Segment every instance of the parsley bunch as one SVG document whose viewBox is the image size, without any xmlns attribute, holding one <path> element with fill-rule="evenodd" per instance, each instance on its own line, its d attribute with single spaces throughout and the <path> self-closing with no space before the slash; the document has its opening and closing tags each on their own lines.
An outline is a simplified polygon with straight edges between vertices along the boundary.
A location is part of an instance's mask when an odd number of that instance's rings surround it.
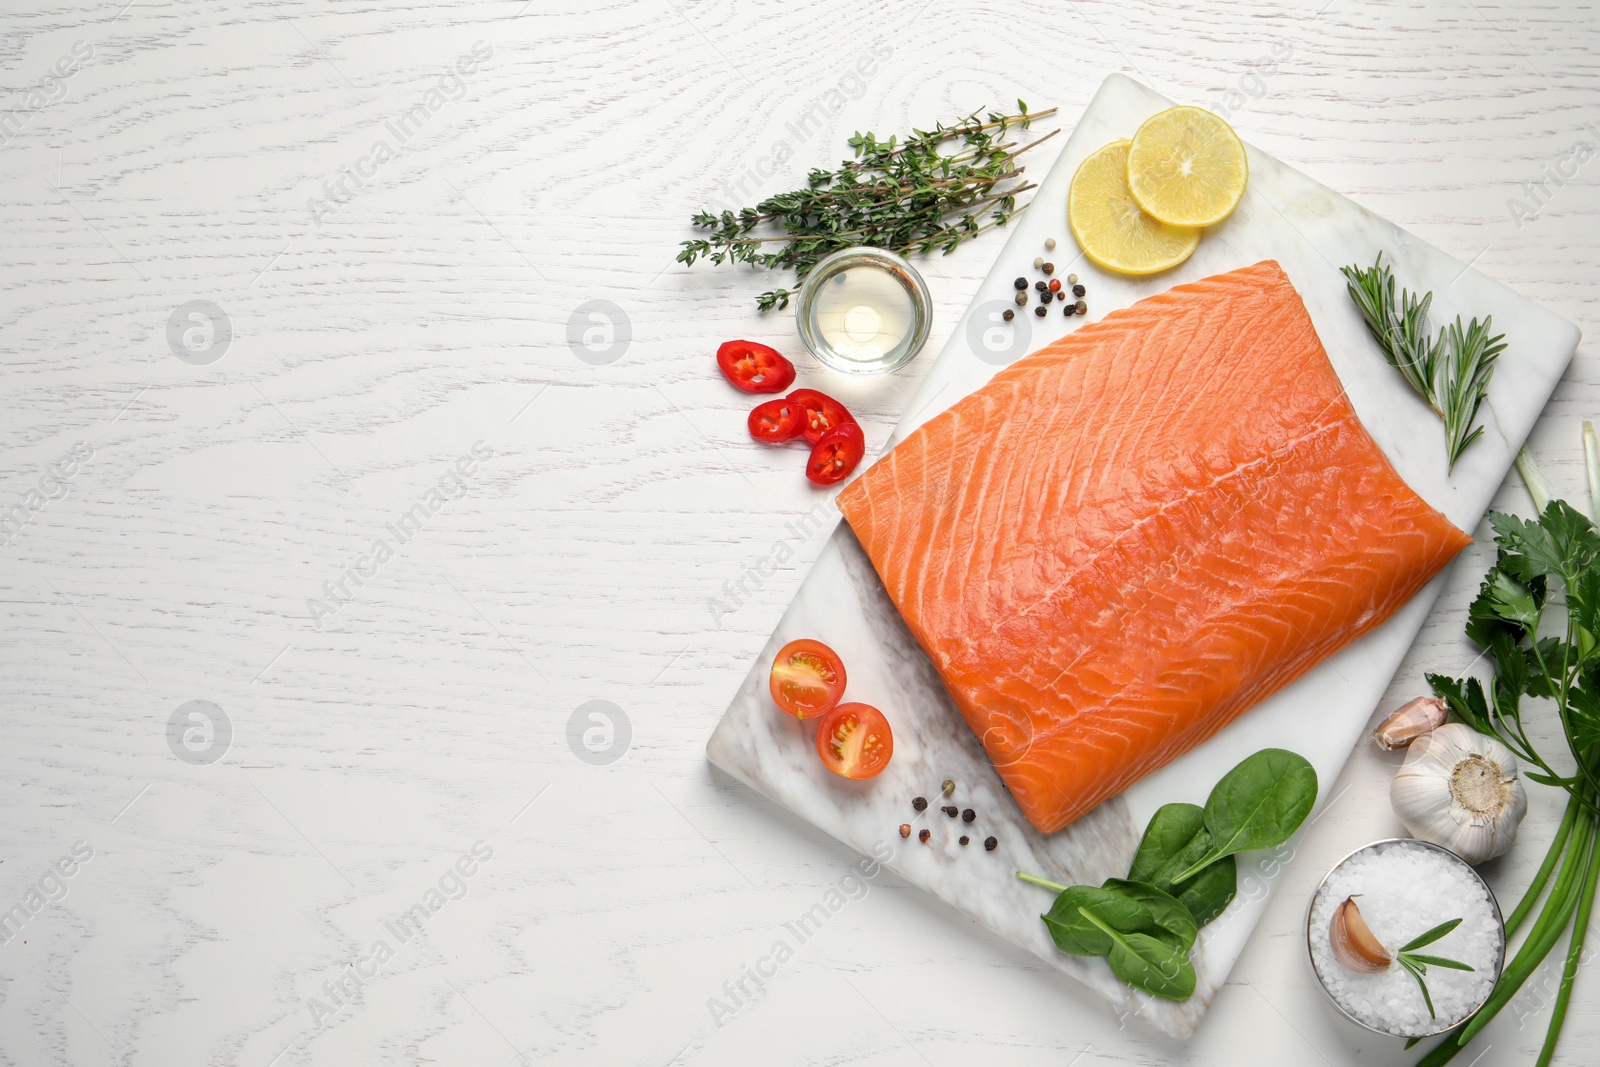
<svg viewBox="0 0 1600 1067">
<path fill-rule="evenodd" d="M 1543 501 L 1543 484 L 1525 454 L 1517 461 L 1541 510 L 1536 521 L 1491 512 L 1498 554 L 1468 612 L 1467 634 L 1494 661 L 1494 677 L 1487 688 L 1479 679 L 1428 674 L 1432 688 L 1468 726 L 1502 741 L 1535 770 L 1524 772 L 1531 780 L 1567 791 L 1568 803 L 1556 837 L 1523 898 L 1505 923 L 1508 939 L 1531 915 L 1548 885 L 1551 891 L 1516 955 L 1508 962 L 1486 1005 L 1423 1059 L 1418 1067 L 1437 1067 L 1449 1061 L 1510 1001 L 1570 928 L 1572 933 L 1548 1031 L 1538 1064 L 1544 1067 L 1552 1057 L 1568 1007 L 1600 878 L 1600 625 L 1600 534 L 1591 520 L 1562 500 Z M 1568 751 L 1558 761 L 1573 768 L 1563 772 L 1534 745 L 1524 724 L 1525 697 L 1551 707 L 1559 720 Z"/>
</svg>

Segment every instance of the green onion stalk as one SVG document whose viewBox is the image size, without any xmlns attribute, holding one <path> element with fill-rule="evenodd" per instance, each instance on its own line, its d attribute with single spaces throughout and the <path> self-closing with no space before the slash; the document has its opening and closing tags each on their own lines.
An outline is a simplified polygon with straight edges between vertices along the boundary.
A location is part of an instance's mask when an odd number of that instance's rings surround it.
<svg viewBox="0 0 1600 1067">
<path fill-rule="evenodd" d="M 1553 663 L 1551 692 L 1578 767 L 1572 777 L 1559 777 L 1535 754 L 1533 758 L 1544 773 L 1529 773 L 1534 780 L 1565 787 L 1569 795 L 1563 817 L 1548 851 L 1529 886 L 1505 923 L 1508 942 L 1532 918 L 1531 926 L 1482 1007 L 1421 1059 L 1417 1067 L 1438 1067 L 1449 1062 L 1504 1009 L 1571 930 L 1552 1013 L 1537 1064 L 1546 1067 L 1553 1058 L 1583 954 L 1600 878 L 1600 794 L 1600 744 L 1586 743 L 1594 736 L 1590 728 L 1573 729 L 1586 712 L 1574 703 L 1574 691 L 1584 683 L 1572 679 L 1586 670 L 1581 664 Z M 1549 517 L 1551 491 L 1524 449 L 1516 464 L 1541 514 Z M 1600 453 L 1593 425 L 1584 423 L 1586 465 L 1594 513 L 1600 516 Z M 1586 640 L 1592 645 L 1594 637 L 1584 632 L 1569 610 L 1565 649 L 1582 651 Z M 1528 744 L 1517 720 L 1514 733 L 1491 715 L 1494 732 L 1520 753 Z M 1574 593 L 1568 588 L 1569 608 Z"/>
</svg>

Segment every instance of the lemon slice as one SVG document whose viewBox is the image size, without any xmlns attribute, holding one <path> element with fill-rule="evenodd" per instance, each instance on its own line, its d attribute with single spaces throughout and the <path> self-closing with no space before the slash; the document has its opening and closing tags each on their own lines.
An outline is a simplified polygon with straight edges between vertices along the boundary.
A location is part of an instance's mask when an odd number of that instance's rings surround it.
<svg viewBox="0 0 1600 1067">
<path fill-rule="evenodd" d="M 1102 147 L 1085 159 L 1074 174 L 1069 191 L 1068 214 L 1070 228 L 1086 256 L 1100 267 L 1127 274 L 1151 274 L 1173 267 L 1187 259 L 1198 245 L 1199 231 L 1193 228 L 1167 225 L 1142 211 L 1132 195 L 1127 181 L 1129 141 L 1123 140 Z"/>
<path fill-rule="evenodd" d="M 1230 126 L 1217 115 L 1197 107 L 1181 106 L 1164 110 L 1144 122 L 1132 140 L 1128 158 L 1128 182 L 1133 196 L 1146 213 L 1171 225 L 1204 227 L 1220 222 L 1232 212 L 1242 196 L 1249 176 L 1245 148 Z"/>
</svg>

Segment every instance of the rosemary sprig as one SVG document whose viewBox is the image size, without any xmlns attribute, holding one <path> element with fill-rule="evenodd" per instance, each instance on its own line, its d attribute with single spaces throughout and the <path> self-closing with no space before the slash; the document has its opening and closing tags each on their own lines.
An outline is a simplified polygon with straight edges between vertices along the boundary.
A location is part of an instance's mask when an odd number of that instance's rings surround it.
<svg viewBox="0 0 1600 1067">
<path fill-rule="evenodd" d="M 1401 948 L 1396 955 L 1397 962 L 1417 981 L 1431 1018 L 1436 1018 L 1434 1006 L 1424 977 L 1429 965 L 1457 970 L 1474 971 L 1473 967 L 1453 959 L 1418 953 L 1414 951 L 1441 939 L 1455 929 L 1463 920 L 1458 918 L 1441 924 L 1423 933 Z"/>
<path fill-rule="evenodd" d="M 1450 470 L 1469 445 L 1482 434 L 1482 427 L 1475 424 L 1497 360 L 1506 347 L 1503 335 L 1491 335 L 1493 317 L 1463 325 L 1460 316 L 1435 337 L 1429 332 L 1428 315 L 1433 296 L 1432 292 L 1419 296 L 1403 288 L 1396 299 L 1396 280 L 1380 253 L 1373 268 L 1343 267 L 1349 293 L 1361 312 L 1369 330 L 1387 359 L 1445 423 Z"/>
<path fill-rule="evenodd" d="M 676 260 L 690 266 L 702 257 L 714 264 L 740 261 L 760 268 L 793 270 L 797 286 L 816 263 L 834 251 L 868 244 L 901 253 L 951 252 L 963 241 L 1007 222 L 1021 210 L 1016 197 L 1037 187 L 1024 179 L 1017 158 L 1058 131 L 1023 146 L 1005 139 L 1008 130 L 1029 128 L 1033 120 L 1055 114 L 1055 108 L 1032 113 L 1020 99 L 1017 114 L 971 114 L 951 125 L 881 141 L 872 132 L 857 133 L 848 140 L 856 158 L 842 162 L 837 170 L 812 169 L 806 188 L 773 195 L 751 208 L 694 214 L 692 224 L 711 233 L 707 237 L 684 241 Z M 761 311 L 787 307 L 794 289 L 781 288 L 762 293 L 757 302 Z M 756 234 L 758 226 L 776 226 L 777 234 Z M 950 142 L 959 142 L 954 152 L 945 148 Z"/>
</svg>

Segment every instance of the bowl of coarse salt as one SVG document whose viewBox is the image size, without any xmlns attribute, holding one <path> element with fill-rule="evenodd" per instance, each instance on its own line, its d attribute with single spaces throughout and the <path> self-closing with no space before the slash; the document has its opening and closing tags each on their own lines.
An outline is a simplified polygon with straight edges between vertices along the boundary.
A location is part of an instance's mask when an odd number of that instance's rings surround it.
<svg viewBox="0 0 1600 1067">
<path fill-rule="evenodd" d="M 1307 941 L 1311 965 L 1325 993 L 1344 1016 L 1374 1032 L 1407 1039 L 1434 1036 L 1457 1026 L 1485 1004 L 1502 970 L 1506 944 L 1503 917 L 1492 891 L 1472 867 L 1447 849 L 1415 839 L 1385 839 L 1362 847 L 1336 864 L 1312 896 L 1307 917 Z"/>
</svg>

